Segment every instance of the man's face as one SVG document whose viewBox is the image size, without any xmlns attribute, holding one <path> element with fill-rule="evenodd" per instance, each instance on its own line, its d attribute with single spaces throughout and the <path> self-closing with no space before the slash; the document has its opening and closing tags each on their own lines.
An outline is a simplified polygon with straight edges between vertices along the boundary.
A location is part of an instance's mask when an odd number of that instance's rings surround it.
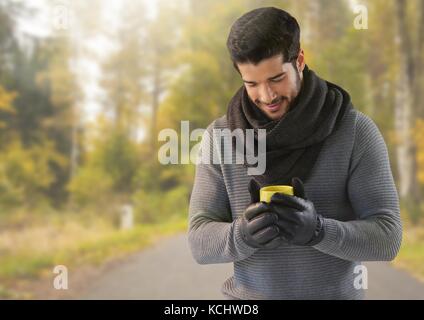
<svg viewBox="0 0 424 320">
<path fill-rule="evenodd" d="M 250 98 L 255 104 L 259 108 L 272 120 L 279 120 L 289 109 L 294 100 L 299 93 L 301 88 L 302 74 L 304 66 L 303 49 L 296 60 L 297 71 L 292 62 L 283 63 L 283 58 L 282 54 L 274 56 L 270 58 L 262 60 L 259 64 L 255 65 L 252 63 L 239 63 L 237 64 L 248 94 Z"/>
</svg>

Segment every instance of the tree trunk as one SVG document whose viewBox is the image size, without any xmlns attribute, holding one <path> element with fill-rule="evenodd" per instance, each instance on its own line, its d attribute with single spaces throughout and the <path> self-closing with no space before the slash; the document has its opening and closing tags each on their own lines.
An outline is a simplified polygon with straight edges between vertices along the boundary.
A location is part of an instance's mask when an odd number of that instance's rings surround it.
<svg viewBox="0 0 424 320">
<path fill-rule="evenodd" d="M 153 72 L 153 80 L 152 99 L 152 103 L 151 126 L 150 130 L 151 144 L 151 149 L 153 153 L 156 152 L 157 140 L 157 135 L 156 137 L 157 129 L 157 114 L 159 106 L 160 96 L 162 90 L 161 85 L 161 70 L 159 60 L 158 62 L 159 56 L 159 52 L 155 56 L 155 60 Z"/>
<path fill-rule="evenodd" d="M 423 71 L 423 64 L 424 56 L 423 52 L 424 46 L 424 0 L 420 0 L 419 5 L 420 15 L 418 23 L 418 31 L 417 29 L 418 34 L 416 56 L 416 69 L 415 67 L 416 73 L 414 93 L 414 103 L 416 107 L 416 113 L 418 117 L 424 118 L 424 105 L 423 100 L 424 96 L 421 90 L 424 84 L 424 78 L 422 75 Z"/>
<path fill-rule="evenodd" d="M 397 41 L 399 49 L 399 60 L 400 66 L 397 79 L 397 89 L 395 97 L 395 128 L 398 136 L 397 153 L 398 168 L 400 188 L 400 197 L 404 199 L 406 198 L 418 201 L 419 197 L 418 191 L 419 191 L 416 171 L 417 167 L 416 165 L 415 148 L 412 132 L 413 126 L 413 116 L 414 76 L 414 56 L 411 42 L 407 28 L 406 21 L 406 2 L 403 0 L 397 0 L 396 4 L 397 28 Z"/>
<path fill-rule="evenodd" d="M 73 119 L 71 133 L 71 140 L 70 161 L 70 179 L 74 178 L 76 174 L 78 165 L 79 149 L 78 133 L 79 129 L 79 122 L 76 115 L 77 113 L 75 109 L 78 108 L 74 106 Z"/>
</svg>

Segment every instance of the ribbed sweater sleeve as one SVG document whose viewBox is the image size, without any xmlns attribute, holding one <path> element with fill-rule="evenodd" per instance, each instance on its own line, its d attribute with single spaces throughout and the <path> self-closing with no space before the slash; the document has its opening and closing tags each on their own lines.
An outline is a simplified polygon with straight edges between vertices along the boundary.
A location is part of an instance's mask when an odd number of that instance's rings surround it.
<svg viewBox="0 0 424 320">
<path fill-rule="evenodd" d="M 315 248 L 327 254 L 351 261 L 374 261 L 393 260 L 400 248 L 402 236 L 402 227 L 400 219 L 400 213 L 398 196 L 391 170 L 386 144 L 378 128 L 370 118 L 360 112 L 356 124 L 354 146 L 350 166 L 349 178 L 347 182 L 347 190 L 350 202 L 356 215 L 357 220 L 344 222 L 332 219 L 324 219 L 325 238 Z"/>
<path fill-rule="evenodd" d="M 247 258 L 257 250 L 247 245 L 242 239 L 239 230 L 239 218 L 233 221 L 227 192 L 220 165 L 211 163 L 209 164 L 200 163 L 196 165 L 196 170 L 194 184 L 190 200 L 189 213 L 189 245 L 194 259 L 200 264 L 225 263 L 238 261 Z M 217 149 L 214 144 L 214 139 L 209 139 L 212 135 L 213 122 L 206 130 L 206 139 L 204 133 L 201 144 L 200 151 L 209 150 L 210 159 L 213 160 L 213 154 Z"/>
</svg>

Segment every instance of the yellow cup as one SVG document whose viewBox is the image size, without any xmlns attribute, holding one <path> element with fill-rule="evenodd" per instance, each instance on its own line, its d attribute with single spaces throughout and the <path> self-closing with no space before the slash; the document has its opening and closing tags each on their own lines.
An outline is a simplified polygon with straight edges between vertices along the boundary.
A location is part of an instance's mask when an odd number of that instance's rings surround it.
<svg viewBox="0 0 424 320">
<path fill-rule="evenodd" d="M 264 201 L 268 203 L 270 203 L 272 195 L 275 193 L 281 193 L 294 196 L 293 188 L 292 186 L 284 185 L 277 185 L 275 186 L 270 186 L 264 187 L 260 189 L 260 201 Z"/>
</svg>

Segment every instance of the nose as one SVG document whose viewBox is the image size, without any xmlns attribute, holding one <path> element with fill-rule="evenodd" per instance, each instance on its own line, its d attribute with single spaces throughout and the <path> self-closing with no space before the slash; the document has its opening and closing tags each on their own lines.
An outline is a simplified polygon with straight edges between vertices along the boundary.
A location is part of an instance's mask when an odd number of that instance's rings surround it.
<svg viewBox="0 0 424 320">
<path fill-rule="evenodd" d="M 275 99 L 277 95 L 276 94 L 268 84 L 267 84 L 263 86 L 260 93 L 260 101 L 266 104 L 271 104 L 274 99 Z"/>
</svg>

